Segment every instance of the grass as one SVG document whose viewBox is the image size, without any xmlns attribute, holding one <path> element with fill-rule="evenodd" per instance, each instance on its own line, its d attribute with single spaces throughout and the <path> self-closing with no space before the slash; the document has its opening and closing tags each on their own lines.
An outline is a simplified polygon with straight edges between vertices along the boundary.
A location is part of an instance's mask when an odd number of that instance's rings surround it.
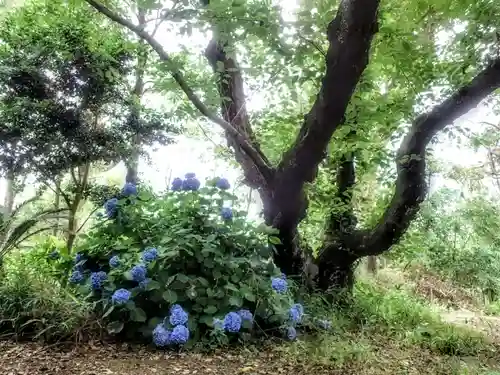
<svg viewBox="0 0 500 375">
<path fill-rule="evenodd" d="M 291 358 L 301 359 L 323 365 L 331 365 L 360 374 L 496 374 L 494 370 L 500 367 L 500 358 L 495 358 L 495 344 L 482 334 L 471 329 L 448 324 L 442 321 L 439 314 L 429 303 L 403 289 L 395 289 L 385 288 L 371 281 L 361 280 L 356 283 L 354 296 L 349 307 L 341 310 L 320 308 L 321 304 L 313 299 L 312 305 L 317 306 L 314 314 L 329 314 L 333 322 L 332 331 L 315 337 L 309 337 L 278 349 Z"/>
<path fill-rule="evenodd" d="M 277 344 L 258 349 L 263 353 L 278 358 L 286 364 L 312 366 L 337 373 L 367 375 L 390 374 L 457 374 L 500 375 L 500 358 L 496 354 L 497 345 L 482 334 L 469 328 L 448 324 L 443 321 L 437 308 L 426 300 L 412 293 L 411 289 L 399 288 L 363 278 L 357 281 L 350 305 L 341 309 L 334 306 L 326 307 L 320 297 L 312 296 L 306 305 L 312 314 L 331 318 L 332 331 L 311 335 L 305 335 L 295 342 Z M 46 263 L 20 256 L 10 258 L 5 262 L 0 281 L 0 333 L 8 333 L 18 338 L 43 338 L 46 342 L 64 338 L 78 338 L 93 330 L 95 322 L 91 313 L 91 306 L 76 299 L 54 279 Z"/>
<path fill-rule="evenodd" d="M 18 339 L 43 339 L 48 342 L 64 339 L 78 339 L 86 331 L 90 331 L 93 322 L 90 305 L 77 299 L 50 274 L 50 269 L 44 267 L 44 262 L 32 262 L 32 259 L 15 256 L 6 259 L 0 274 L 1 279 L 0 288 L 0 333 L 4 338 L 11 337 Z"/>
</svg>

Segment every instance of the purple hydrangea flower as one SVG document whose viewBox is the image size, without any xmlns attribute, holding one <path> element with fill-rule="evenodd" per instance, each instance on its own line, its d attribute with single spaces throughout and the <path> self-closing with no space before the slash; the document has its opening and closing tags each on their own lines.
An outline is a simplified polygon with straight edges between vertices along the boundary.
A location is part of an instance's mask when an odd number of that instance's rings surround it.
<svg viewBox="0 0 500 375">
<path fill-rule="evenodd" d="M 112 303 L 116 304 L 117 305 L 121 305 L 126 304 L 129 300 L 131 296 L 131 292 L 127 290 L 122 288 L 123 289 L 119 289 L 114 292 L 111 298 Z"/>
<path fill-rule="evenodd" d="M 174 326 L 187 324 L 188 318 L 188 314 L 180 305 L 176 304 L 171 307 L 169 320 L 170 324 Z"/>
<path fill-rule="evenodd" d="M 109 261 L 109 264 L 111 268 L 116 268 L 120 266 L 120 260 L 118 256 L 116 255 L 112 257 L 111 257 Z"/>
<path fill-rule="evenodd" d="M 233 212 L 231 208 L 227 207 L 223 207 L 221 210 L 221 217 L 225 220 L 231 220 L 233 217 Z"/>
<path fill-rule="evenodd" d="M 147 270 L 145 266 L 146 265 L 140 264 L 133 267 L 130 272 L 134 281 L 139 282 L 146 280 Z"/>
<path fill-rule="evenodd" d="M 182 190 L 183 182 L 184 181 L 180 178 L 174 178 L 173 182 L 172 180 L 171 189 L 173 191 L 178 191 Z"/>
<path fill-rule="evenodd" d="M 280 293 L 284 293 L 287 291 L 288 287 L 287 281 L 281 278 L 272 278 L 271 283 L 272 288 L 277 292 Z"/>
<path fill-rule="evenodd" d="M 107 201 L 106 202 L 104 206 L 106 212 L 106 216 L 110 219 L 114 218 L 116 216 L 118 207 L 118 199 L 116 198 L 112 198 Z"/>
<path fill-rule="evenodd" d="M 239 310 L 238 313 L 242 320 L 245 321 L 252 321 L 253 319 L 253 315 L 249 310 L 243 309 L 241 310 Z"/>
<path fill-rule="evenodd" d="M 155 248 L 150 248 L 148 249 L 147 249 L 143 252 L 141 257 L 142 259 L 145 263 L 149 263 L 157 259 L 158 255 L 158 250 Z"/>
<path fill-rule="evenodd" d="M 137 195 L 137 186 L 134 184 L 129 182 L 125 184 L 122 190 L 122 194 L 125 196 L 133 196 Z"/>
<path fill-rule="evenodd" d="M 162 324 L 158 324 L 153 331 L 152 335 L 153 339 L 153 343 L 158 347 L 164 347 L 170 344 L 171 344 L 171 332 L 165 328 Z"/>
<path fill-rule="evenodd" d="M 77 284 L 83 281 L 84 280 L 84 276 L 82 272 L 79 270 L 74 270 L 71 275 L 69 281 L 70 283 Z"/>
<path fill-rule="evenodd" d="M 218 178 L 216 182 L 216 187 L 222 190 L 226 190 L 230 189 L 230 185 L 229 181 L 225 178 Z"/>
<path fill-rule="evenodd" d="M 182 190 L 187 191 L 196 191 L 200 188 L 201 182 L 196 178 L 194 173 L 188 173 L 184 176 L 187 178 L 183 181 L 182 186 Z"/>
<path fill-rule="evenodd" d="M 91 285 L 92 289 L 97 290 L 101 288 L 104 280 L 102 275 L 101 272 L 93 272 L 90 277 Z M 108 276 L 103 272 L 106 277 Z"/>
<path fill-rule="evenodd" d="M 241 328 L 242 320 L 239 314 L 234 312 L 227 313 L 224 319 L 224 329 L 229 332 L 235 333 L 239 331 Z"/>
<path fill-rule="evenodd" d="M 289 310 L 289 316 L 291 321 L 296 324 L 301 322 L 303 317 L 304 312 L 303 308 L 301 304 L 294 304 Z"/>
<path fill-rule="evenodd" d="M 177 325 L 177 326 L 173 328 L 170 338 L 171 342 L 175 344 L 185 344 L 189 339 L 190 334 L 188 329 L 186 326 L 182 325 Z"/>
</svg>

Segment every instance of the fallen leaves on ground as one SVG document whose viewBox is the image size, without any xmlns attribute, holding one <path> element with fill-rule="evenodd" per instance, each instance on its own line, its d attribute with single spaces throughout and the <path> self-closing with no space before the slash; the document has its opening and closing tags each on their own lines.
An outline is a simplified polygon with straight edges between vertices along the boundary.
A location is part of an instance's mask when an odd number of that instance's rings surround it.
<svg viewBox="0 0 500 375">
<path fill-rule="evenodd" d="M 237 374 L 255 375 L 278 374 L 332 374 L 347 374 L 328 366 L 317 366 L 305 364 L 291 363 L 277 353 L 267 352 L 236 352 L 232 353 L 222 352 L 214 354 L 182 353 L 177 353 L 148 350 L 143 347 L 122 346 L 102 344 L 98 345 L 86 344 L 70 350 L 30 343 L 0 342 L 0 366 L 2 375 L 100 375 L 116 374 L 123 375 L 171 375 L 212 374 L 216 375 Z"/>
</svg>

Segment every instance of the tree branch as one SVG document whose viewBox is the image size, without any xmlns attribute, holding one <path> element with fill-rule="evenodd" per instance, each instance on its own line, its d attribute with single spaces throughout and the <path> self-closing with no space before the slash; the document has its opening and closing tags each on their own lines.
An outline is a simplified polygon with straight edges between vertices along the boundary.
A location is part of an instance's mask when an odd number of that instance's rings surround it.
<svg viewBox="0 0 500 375">
<path fill-rule="evenodd" d="M 376 227 L 368 233 L 359 233 L 344 239 L 347 247 L 351 249 L 357 258 L 369 255 L 377 255 L 386 251 L 401 238 L 418 212 L 420 204 L 424 199 L 427 193 L 425 169 L 426 165 L 425 153 L 427 145 L 437 133 L 474 108 L 484 99 L 500 87 L 500 58 L 492 62 L 469 83 L 458 90 L 447 99 L 427 113 L 420 115 L 414 122 L 410 130 L 403 140 L 397 153 L 397 172 L 396 189 L 390 204 Z"/>
<path fill-rule="evenodd" d="M 221 107 L 222 117 L 248 139 L 253 141 L 254 135 L 250 125 L 249 118 L 246 108 L 246 100 L 244 91 L 242 74 L 237 63 L 233 57 L 229 57 L 226 52 L 227 43 L 223 43 L 220 39 L 215 36 L 218 32 L 214 32 L 214 37 L 210 42 L 205 51 L 205 56 L 214 70 L 218 75 L 218 89 L 221 100 Z M 258 189 L 267 187 L 270 181 L 266 180 L 266 176 L 263 176 L 252 160 L 244 151 L 230 134 L 226 131 L 226 137 L 228 145 L 234 149 L 236 161 L 240 164 L 243 169 L 246 181 L 251 188 Z M 263 160 L 269 165 L 269 162 L 256 142 L 252 142 L 253 146 Z"/>
<path fill-rule="evenodd" d="M 291 212 L 290 203 L 303 200 L 302 194 L 304 183 L 312 181 L 316 175 L 318 165 L 325 156 L 327 147 L 334 132 L 343 122 L 346 109 L 351 97 L 364 70 L 368 64 L 370 47 L 373 37 L 377 31 L 377 12 L 380 0 L 342 0 L 339 6 L 336 17 L 328 26 L 327 33 L 329 44 L 326 60 L 326 71 L 320 91 L 310 111 L 306 116 L 300 131 L 293 145 L 283 156 L 278 168 L 276 179 L 275 196 L 279 200 L 273 216 L 289 217 L 298 222 L 306 204 L 302 204 L 302 208 L 295 208 L 296 212 Z"/>
<path fill-rule="evenodd" d="M 124 26 L 146 41 L 156 52 L 161 60 L 166 63 L 172 76 L 184 92 L 188 98 L 201 113 L 209 119 L 220 126 L 237 141 L 248 156 L 252 159 L 259 170 L 267 178 L 271 178 L 272 174 L 272 169 L 255 149 L 246 137 L 240 133 L 231 124 L 215 114 L 205 105 L 188 85 L 181 71 L 174 64 L 167 53 L 159 42 L 143 29 L 135 25 L 123 17 L 115 13 L 100 3 L 94 0 L 86 0 L 87 3 L 106 16 L 115 22 Z"/>
</svg>

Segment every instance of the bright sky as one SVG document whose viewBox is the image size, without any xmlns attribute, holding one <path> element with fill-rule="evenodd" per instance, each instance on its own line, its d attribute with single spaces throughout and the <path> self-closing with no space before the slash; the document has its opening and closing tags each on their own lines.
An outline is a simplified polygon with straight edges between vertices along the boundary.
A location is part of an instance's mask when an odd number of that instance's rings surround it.
<svg viewBox="0 0 500 375">
<path fill-rule="evenodd" d="M 153 185 L 156 190 L 163 190 L 167 185 L 168 181 L 177 176 L 181 177 L 188 172 L 195 172 L 200 180 L 218 175 L 227 177 L 234 184 L 241 175 L 239 170 L 215 158 L 213 141 L 225 146 L 220 130 L 216 125 L 203 123 L 203 126 L 215 132 L 212 141 L 196 140 L 180 136 L 176 144 L 162 148 L 152 153 L 152 166 L 142 161 L 139 168 L 142 178 Z M 169 34 L 160 30 L 157 35 L 157 39 L 162 43 L 169 52 L 180 51 L 180 45 L 189 45 L 191 51 L 203 59 L 202 54 L 211 36 L 198 33 L 194 33 L 189 39 L 176 37 L 174 40 Z M 476 164 L 485 159 L 481 153 L 476 153 L 469 149 L 461 148 L 451 141 L 445 141 L 439 147 L 439 156 L 447 163 L 452 164 L 471 165 Z M 490 110 L 483 108 L 478 108 L 462 118 L 459 122 L 477 129 L 483 121 L 498 122 L 500 118 L 494 118 Z M 263 97 L 257 93 L 250 93 L 247 88 L 248 101 L 247 103 L 249 110 L 257 109 L 265 105 Z M 297 5 L 295 0 L 278 0 L 285 9 L 284 17 L 288 20 L 293 20 L 293 10 Z M 151 105 L 160 107 L 164 104 L 166 99 L 159 95 L 149 95 L 145 100 Z M 434 189 L 444 185 L 452 187 L 459 187 L 454 182 L 437 179 L 434 183 Z M 125 177 L 125 169 L 124 165 L 119 165 L 111 174 Z M 260 203 L 251 205 L 251 215 L 255 217 L 260 210 Z M 243 196 L 247 196 L 248 189 L 242 186 L 237 192 Z M 0 199 L 4 196 L 5 184 L 0 185 Z"/>
</svg>

